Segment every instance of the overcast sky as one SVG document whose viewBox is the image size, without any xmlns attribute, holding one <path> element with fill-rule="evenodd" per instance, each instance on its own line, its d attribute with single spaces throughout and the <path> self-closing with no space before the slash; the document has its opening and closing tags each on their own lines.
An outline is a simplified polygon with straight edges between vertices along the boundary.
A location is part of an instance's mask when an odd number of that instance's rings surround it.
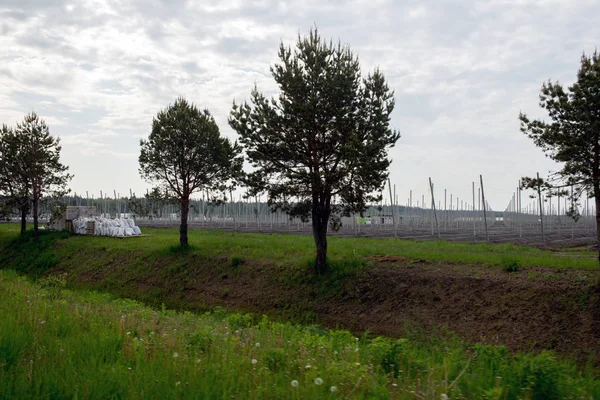
<svg viewBox="0 0 600 400">
<path fill-rule="evenodd" d="M 552 79 L 568 85 L 574 81 L 582 52 L 591 53 L 600 43 L 600 1 L 591 0 L 554 1 L 550 0 L 421 1 L 365 0 L 342 1 L 142 0 L 135 1 L 101 0 L 72 1 L 46 0 L 0 0 L 0 123 L 15 124 L 28 112 L 35 109 L 48 123 L 52 134 L 61 136 L 63 147 L 62 158 L 75 176 L 70 187 L 79 194 L 105 192 L 144 193 L 148 185 L 138 176 L 139 139 L 149 135 L 153 116 L 180 95 L 213 113 L 222 133 L 235 140 L 236 136 L 226 122 L 233 100 L 246 100 L 254 83 L 265 93 L 277 93 L 268 67 L 276 62 L 279 42 L 293 45 L 299 32 L 303 36 L 315 25 L 323 36 L 348 44 L 359 57 L 364 74 L 379 66 L 395 93 L 396 104 L 391 123 L 403 135 L 391 153 L 391 176 L 401 203 L 406 204 L 411 188 L 415 198 L 428 197 L 428 176 L 434 181 L 436 196 L 443 201 L 443 189 L 465 200 L 471 198 L 471 184 L 483 173 L 486 193 L 492 208 L 503 211 L 522 176 L 558 169 L 519 130 L 518 114 L 521 110 L 535 117 L 544 115 L 537 102 L 542 81 Z"/>
</svg>

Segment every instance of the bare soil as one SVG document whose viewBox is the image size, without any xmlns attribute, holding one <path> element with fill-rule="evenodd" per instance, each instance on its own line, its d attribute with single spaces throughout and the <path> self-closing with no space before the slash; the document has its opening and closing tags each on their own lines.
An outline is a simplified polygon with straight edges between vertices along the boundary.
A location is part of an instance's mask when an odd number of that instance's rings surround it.
<svg viewBox="0 0 600 400">
<path fill-rule="evenodd" d="M 326 279 L 318 283 L 305 272 L 290 278 L 289 271 L 267 262 L 245 262 L 237 268 L 229 267 L 229 260 L 204 260 L 194 256 L 190 257 L 177 268 L 166 269 L 159 259 L 146 268 L 146 274 L 128 272 L 125 258 L 82 273 L 74 280 L 85 285 L 100 286 L 111 280 L 117 280 L 126 288 L 126 294 L 147 301 L 153 293 L 169 306 L 191 309 L 203 309 L 221 306 L 227 309 L 262 314 L 305 322 L 312 318 L 321 325 L 347 329 L 356 333 L 368 331 L 374 334 L 398 337 L 417 326 L 430 333 L 445 333 L 449 331 L 468 341 L 507 346 L 510 350 L 521 351 L 550 349 L 585 361 L 592 353 L 600 361 L 600 294 L 594 285 L 597 272 L 543 268 L 529 268 L 513 273 L 504 272 L 500 267 L 433 262 L 386 256 L 376 256 L 371 259 L 373 266 L 342 279 L 337 286 Z"/>
</svg>

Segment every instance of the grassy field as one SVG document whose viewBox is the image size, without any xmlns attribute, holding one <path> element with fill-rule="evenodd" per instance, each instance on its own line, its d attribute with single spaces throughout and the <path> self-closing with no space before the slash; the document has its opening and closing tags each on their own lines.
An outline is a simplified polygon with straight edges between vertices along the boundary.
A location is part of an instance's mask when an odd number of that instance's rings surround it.
<svg viewBox="0 0 600 400">
<path fill-rule="evenodd" d="M 582 250 L 563 252 L 549 251 L 510 244 L 473 244 L 438 241 L 417 242 L 390 238 L 351 238 L 329 237 L 329 258 L 332 262 L 365 261 L 368 257 L 377 255 L 398 256 L 416 259 L 467 264 L 500 265 L 515 261 L 522 266 L 556 267 L 561 269 L 572 268 L 586 270 L 598 270 L 598 263 L 596 253 Z M 297 235 L 234 233 L 227 232 L 191 230 L 188 235 L 191 246 L 190 252 L 199 254 L 207 258 L 222 257 L 245 259 L 266 259 L 286 267 L 305 266 L 314 259 L 315 249 L 312 237 Z M 102 237 L 75 236 L 62 243 L 57 255 L 93 248 L 117 252 L 123 250 L 150 253 L 156 256 L 172 253 L 178 243 L 178 229 L 144 228 L 145 237 L 122 239 Z M 5 245 L 16 237 L 19 228 L 18 224 L 2 224 L 0 228 L 0 246 Z"/>
<path fill-rule="evenodd" d="M 42 280 L 35 285 L 11 271 L 0 271 L 0 398 L 112 398 L 301 399 L 371 398 L 416 399 L 464 398 L 509 399 L 600 399 L 600 382 L 592 367 L 580 368 L 558 359 L 551 353 L 512 355 L 502 347 L 468 346 L 455 339 L 420 341 L 378 338 L 356 337 L 345 331 L 328 331 L 315 326 L 297 326 L 236 314 L 229 314 L 220 309 L 201 315 L 151 309 L 130 300 L 116 299 L 94 292 L 73 292 L 63 289 L 64 283 L 60 278 Z"/>
<path fill-rule="evenodd" d="M 190 231 L 190 248 L 183 253 L 178 247 L 177 229 L 144 229 L 145 237 L 126 239 L 74 236 L 64 232 L 43 232 L 38 243 L 29 234 L 19 239 L 17 224 L 0 224 L 0 270 L 0 292 L 0 399 L 19 398 L 356 398 L 440 399 L 444 393 L 451 398 L 523 399 L 600 399 L 600 375 L 593 357 L 585 364 L 572 362 L 545 351 L 537 354 L 509 352 L 505 347 L 473 345 L 448 334 L 430 336 L 417 329 L 398 339 L 375 338 L 368 333 L 355 335 L 348 332 L 311 325 L 313 304 L 344 300 L 336 295 L 341 286 L 375 263 L 374 255 L 440 262 L 439 268 L 468 268 L 471 264 L 485 270 L 516 264 L 521 268 L 541 267 L 596 276 L 597 263 L 594 253 L 585 251 L 553 252 L 511 245 L 476 245 L 441 242 L 420 242 L 385 239 L 330 238 L 329 244 L 332 273 L 319 279 L 306 281 L 315 249 L 311 238 L 306 236 Z M 248 282 L 265 283 L 277 295 L 297 289 L 310 291 L 296 307 L 262 311 L 277 318 L 277 322 L 256 314 L 232 314 L 221 308 L 205 307 L 186 295 L 186 288 L 203 291 L 207 282 L 226 299 L 231 279 L 238 289 Z M 272 275 L 264 281 L 252 279 L 260 270 Z M 206 313 L 175 312 L 167 309 L 212 310 Z M 136 297 L 155 308 L 117 297 Z M 85 288 L 110 292 L 113 296 L 90 291 Z M 307 322 L 303 325 L 290 325 L 289 320 Z M 16 274 L 26 274 L 35 284 Z"/>
</svg>

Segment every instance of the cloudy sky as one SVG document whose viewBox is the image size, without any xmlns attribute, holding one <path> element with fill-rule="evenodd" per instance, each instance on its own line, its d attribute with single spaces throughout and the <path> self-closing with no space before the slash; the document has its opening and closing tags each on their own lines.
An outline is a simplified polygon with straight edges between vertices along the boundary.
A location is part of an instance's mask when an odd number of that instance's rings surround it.
<svg viewBox="0 0 600 400">
<path fill-rule="evenodd" d="M 71 187 L 75 192 L 99 195 L 99 191 L 142 194 L 148 186 L 138 176 L 139 140 L 149 134 L 153 115 L 181 95 L 213 113 L 223 134 L 236 139 L 226 122 L 233 100 L 246 100 L 254 83 L 264 92 L 277 93 L 268 67 L 277 61 L 278 43 L 293 44 L 298 34 L 304 35 L 315 25 L 323 36 L 349 44 L 359 57 L 365 73 L 379 66 L 395 91 L 396 105 L 391 123 L 403 135 L 392 152 L 391 178 L 401 203 L 406 203 L 411 188 L 415 198 L 428 197 L 428 176 L 434 180 L 437 198 L 443 198 L 443 189 L 461 198 L 471 198 L 471 183 L 483 173 L 487 198 L 495 210 L 504 210 L 521 176 L 557 169 L 520 131 L 517 116 L 520 110 L 532 116 L 544 116 L 537 103 L 542 82 L 551 78 L 567 85 L 574 81 L 581 54 L 593 52 L 600 43 L 600 0 L 523 0 L 435 1 L 353 0 L 344 1 L 140 0 L 1 0 L 0 5 L 0 122 L 13 125 L 32 109 L 46 119 L 53 134 L 61 136 L 64 161 L 75 175 Z"/>
</svg>

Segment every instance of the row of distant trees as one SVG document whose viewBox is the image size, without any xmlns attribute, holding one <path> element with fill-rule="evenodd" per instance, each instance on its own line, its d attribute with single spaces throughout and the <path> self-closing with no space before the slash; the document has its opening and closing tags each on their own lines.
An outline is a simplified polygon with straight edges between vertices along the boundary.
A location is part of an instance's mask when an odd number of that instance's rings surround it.
<svg viewBox="0 0 600 400">
<path fill-rule="evenodd" d="M 201 110 L 181 97 L 154 116 L 149 137 L 140 141 L 139 174 L 154 187 L 152 196 L 180 204 L 180 246 L 188 246 L 187 226 L 190 197 L 196 192 L 226 193 L 238 185 L 246 186 L 249 196 L 266 193 L 271 208 L 312 223 L 316 252 L 314 271 L 322 274 L 327 268 L 327 234 L 329 222 L 339 217 L 364 212 L 368 204 L 379 203 L 381 190 L 388 175 L 388 151 L 401 136 L 389 127 L 391 113 L 394 108 L 393 94 L 379 69 L 362 78 L 359 62 L 348 47 L 323 40 L 315 28 L 305 37 L 298 37 L 295 48 L 279 45 L 279 62 L 271 67 L 271 73 L 281 91 L 277 97 L 267 98 L 255 87 L 251 92 L 250 102 L 234 103 L 228 121 L 239 137 L 239 144 L 221 136 L 217 124 L 208 110 Z M 600 244 L 600 57 L 596 51 L 591 57 L 583 56 L 577 82 L 566 91 L 557 83 L 543 84 L 540 105 L 548 110 L 551 121 L 531 120 L 524 114 L 520 115 L 522 130 L 550 157 L 564 165 L 552 182 L 544 180 L 544 187 L 555 191 L 568 184 L 592 192 L 596 200 L 598 239 Z M 34 228 L 37 235 L 37 204 L 43 195 L 65 192 L 66 184 L 71 177 L 59 160 L 59 140 L 49 135 L 47 125 L 33 113 L 14 129 L 3 127 L 0 139 L 1 170 L 0 191 L 22 214 L 22 229 L 29 205 L 33 206 Z M 524 179 L 525 184 L 540 189 L 541 180 Z M 243 172 L 244 153 L 252 172 Z"/>
</svg>

